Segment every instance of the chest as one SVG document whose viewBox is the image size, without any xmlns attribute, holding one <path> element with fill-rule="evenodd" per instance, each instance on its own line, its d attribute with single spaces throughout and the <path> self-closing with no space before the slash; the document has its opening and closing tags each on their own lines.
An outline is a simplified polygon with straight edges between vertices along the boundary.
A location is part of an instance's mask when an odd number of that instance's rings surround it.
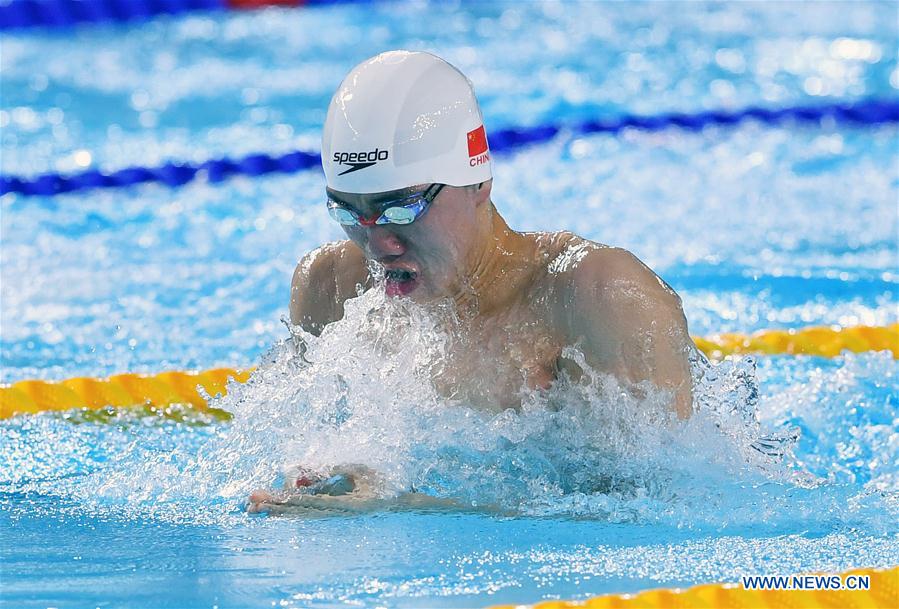
<svg viewBox="0 0 899 609">
<path fill-rule="evenodd" d="M 527 389 L 548 388 L 557 375 L 562 343 L 553 336 L 551 329 L 530 311 L 514 311 L 500 317 L 491 319 L 464 329 L 449 347 L 445 364 L 434 378 L 435 387 L 444 396 L 463 401 L 473 406 L 499 411 L 521 406 L 521 392 Z"/>
</svg>

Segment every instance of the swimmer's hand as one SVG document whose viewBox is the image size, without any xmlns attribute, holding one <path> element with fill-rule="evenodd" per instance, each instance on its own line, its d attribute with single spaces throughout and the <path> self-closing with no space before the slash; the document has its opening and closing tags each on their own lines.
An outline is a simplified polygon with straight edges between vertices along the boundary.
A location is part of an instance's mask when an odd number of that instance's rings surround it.
<svg viewBox="0 0 899 609">
<path fill-rule="evenodd" d="M 300 469 L 286 479 L 284 491 L 274 492 L 263 490 L 256 490 L 250 495 L 247 509 L 248 513 L 267 513 L 276 514 L 304 509 L 364 511 L 373 508 L 379 501 L 375 492 L 378 482 L 378 477 L 374 471 L 362 465 L 346 465 L 321 473 Z"/>
<path fill-rule="evenodd" d="M 264 513 L 273 515 L 294 514 L 356 513 L 387 509 L 398 509 L 468 511 L 472 507 L 452 499 L 435 498 L 415 491 L 397 495 L 384 496 L 384 484 L 377 472 L 363 465 L 345 465 L 318 473 L 299 468 L 286 478 L 284 490 L 278 491 L 256 490 L 251 494 L 246 508 L 248 513 Z M 478 510 L 495 511 L 488 507 L 482 506 Z"/>
</svg>

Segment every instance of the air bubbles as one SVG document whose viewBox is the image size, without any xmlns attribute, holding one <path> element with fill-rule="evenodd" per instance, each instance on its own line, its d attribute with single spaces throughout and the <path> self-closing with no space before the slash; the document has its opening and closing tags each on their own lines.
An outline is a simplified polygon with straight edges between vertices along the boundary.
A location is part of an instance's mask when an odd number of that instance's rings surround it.
<svg viewBox="0 0 899 609">
<path fill-rule="evenodd" d="M 219 25 L 215 20 L 202 15 L 194 13 L 195 14 L 188 14 L 174 21 L 173 24 L 176 31 L 184 41 L 198 40 L 203 41 L 213 41 L 219 33 Z"/>
<path fill-rule="evenodd" d="M 764 164 L 766 160 L 766 157 L 764 153 L 760 151 L 755 151 L 751 153 L 746 157 L 747 166 L 752 167 L 758 167 Z"/>
<path fill-rule="evenodd" d="M 831 43 L 829 47 L 830 55 L 838 59 L 853 60 L 859 60 L 871 63 L 876 63 L 882 58 L 882 53 L 878 45 L 869 40 L 847 38 L 838 38 Z"/>
<path fill-rule="evenodd" d="M 56 160 L 56 169 L 61 172 L 66 173 L 85 169 L 91 165 L 93 161 L 93 155 L 89 150 L 83 149 L 77 149 L 70 154 Z"/>
<path fill-rule="evenodd" d="M 259 102 L 260 97 L 260 93 L 259 89 L 255 88 L 244 88 L 241 92 L 241 103 L 245 105 L 253 105 Z"/>
<path fill-rule="evenodd" d="M 520 11 L 514 8 L 508 8 L 502 12 L 499 22 L 500 26 L 507 32 L 516 30 L 522 25 L 522 16 Z"/>
<path fill-rule="evenodd" d="M 813 140 L 812 145 L 815 149 L 831 154 L 837 155 L 844 153 L 844 137 L 839 133 L 834 133 L 830 134 L 822 135 Z"/>
<path fill-rule="evenodd" d="M 160 51 L 153 57 L 153 69 L 162 72 L 172 72 L 177 66 L 178 62 L 178 58 L 176 54 L 170 51 Z"/>
<path fill-rule="evenodd" d="M 39 116 L 32 108 L 24 106 L 13 108 L 10 114 L 14 124 L 26 131 L 32 131 L 38 129 L 40 126 Z"/>
<path fill-rule="evenodd" d="M 715 62 L 724 69 L 736 74 L 742 74 L 746 68 L 746 62 L 742 51 L 738 49 L 726 48 L 722 48 L 715 51 Z"/>
<path fill-rule="evenodd" d="M 150 102 L 150 95 L 146 90 L 140 89 L 133 92 L 130 97 L 131 107 L 140 112 L 149 108 Z"/>
<path fill-rule="evenodd" d="M 46 118 L 48 123 L 52 125 L 61 125 L 64 119 L 64 113 L 62 109 L 55 107 L 48 109 L 46 114 Z"/>
<path fill-rule="evenodd" d="M 593 147 L 592 140 L 580 138 L 572 141 L 569 145 L 569 151 L 572 157 L 577 159 L 585 157 L 592 152 Z"/>
<path fill-rule="evenodd" d="M 455 61 L 461 66 L 472 66 L 473 64 L 477 64 L 478 56 L 478 50 L 472 46 L 462 46 L 455 51 Z"/>
<path fill-rule="evenodd" d="M 73 153 L 73 159 L 76 166 L 83 168 L 89 167 L 92 161 L 92 156 L 90 152 L 82 149 L 83 150 L 78 150 Z"/>
<path fill-rule="evenodd" d="M 722 103 L 729 105 L 734 105 L 736 101 L 737 91 L 735 86 L 731 81 L 719 79 L 715 79 L 710 84 L 710 91 L 714 97 L 718 99 Z"/>
<path fill-rule="evenodd" d="M 49 83 L 49 79 L 46 74 L 41 73 L 37 73 L 32 76 L 29 82 L 29 86 L 33 91 L 38 92 L 42 92 L 46 90 Z"/>
<path fill-rule="evenodd" d="M 156 112 L 147 110 L 139 113 L 138 120 L 140 126 L 146 129 L 151 129 L 155 128 L 158 124 L 158 115 Z"/>
<path fill-rule="evenodd" d="M 803 90 L 810 95 L 817 96 L 830 95 L 829 87 L 827 87 L 824 80 L 817 76 L 812 76 L 805 79 L 803 83 Z"/>
<path fill-rule="evenodd" d="M 269 109 L 264 107 L 253 107 L 248 110 L 241 113 L 241 116 L 246 120 L 254 124 L 262 124 L 268 121 L 271 113 Z"/>
<path fill-rule="evenodd" d="M 282 123 L 277 123 L 272 128 L 272 134 L 276 139 L 283 140 L 289 140 L 293 137 L 294 131 L 292 126 L 288 124 Z"/>
</svg>

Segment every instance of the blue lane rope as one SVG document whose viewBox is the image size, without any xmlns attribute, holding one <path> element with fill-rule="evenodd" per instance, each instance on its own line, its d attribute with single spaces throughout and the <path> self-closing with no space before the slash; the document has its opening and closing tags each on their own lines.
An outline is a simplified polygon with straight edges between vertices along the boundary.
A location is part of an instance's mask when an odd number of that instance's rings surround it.
<svg viewBox="0 0 899 609">
<path fill-rule="evenodd" d="M 21 178 L 13 176 L 0 176 L 0 195 L 12 192 L 28 195 L 50 195 L 94 188 L 116 188 L 152 182 L 157 182 L 172 187 L 182 186 L 199 176 L 205 176 L 209 182 L 220 182 L 235 175 L 258 176 L 273 172 L 290 173 L 320 167 L 320 154 L 296 151 L 280 156 L 271 156 L 264 154 L 255 154 L 236 160 L 225 157 L 194 165 L 187 163 L 170 162 L 155 168 L 131 167 L 106 174 L 94 169 L 68 176 L 52 173 L 41 175 L 33 179 Z"/>
<path fill-rule="evenodd" d="M 217 11 L 235 9 L 263 8 L 267 6 L 280 6 L 286 8 L 314 5 L 351 3 L 367 3 L 373 0 L 13 0 L 6 2 L 0 1 L 0 31 L 27 28 L 63 28 L 85 23 L 141 21 L 163 14 L 174 15 L 197 10 Z"/>
<path fill-rule="evenodd" d="M 0 4 L 0 30 L 7 30 L 32 27 L 60 28 L 82 23 L 111 21 L 118 22 L 137 20 L 144 20 L 159 14 L 177 14 L 197 10 L 222 10 L 227 8 L 225 0 L 13 0 L 6 4 Z"/>
<path fill-rule="evenodd" d="M 548 141 L 560 133 L 576 134 L 617 133 L 629 128 L 653 132 L 673 127 L 696 132 L 712 126 L 734 126 L 747 120 L 769 125 L 815 124 L 820 125 L 877 125 L 899 123 L 899 100 L 864 100 L 859 102 L 818 106 L 798 106 L 773 109 L 751 107 L 735 111 L 706 111 L 692 114 L 670 113 L 651 116 L 626 115 L 616 118 L 591 120 L 570 124 L 549 124 L 540 126 L 499 130 L 488 134 L 490 149 L 495 153 L 508 153 L 527 146 Z M 219 182 L 235 175 L 258 176 L 274 172 L 289 173 L 320 167 L 319 153 L 295 151 L 281 156 L 254 154 L 236 160 L 225 157 L 198 164 L 170 162 L 156 168 L 132 167 L 109 173 L 93 169 L 67 176 L 52 172 L 33 178 L 0 175 L 0 194 L 17 193 L 24 195 L 50 195 L 94 188 L 115 188 L 152 182 L 178 187 L 204 175 L 209 182 Z"/>
</svg>

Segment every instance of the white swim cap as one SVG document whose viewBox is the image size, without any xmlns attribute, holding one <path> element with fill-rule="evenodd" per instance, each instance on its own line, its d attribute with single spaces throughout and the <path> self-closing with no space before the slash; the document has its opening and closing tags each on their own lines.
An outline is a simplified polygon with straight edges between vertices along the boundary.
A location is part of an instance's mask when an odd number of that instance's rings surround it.
<svg viewBox="0 0 899 609">
<path fill-rule="evenodd" d="M 322 161 L 328 186 L 334 190 L 350 193 L 374 193 L 400 189 L 419 184 L 439 183 L 456 186 L 476 184 L 491 179 L 491 160 L 481 113 L 471 84 L 461 72 L 444 60 L 425 52 L 389 51 L 360 63 L 345 78 L 331 100 L 322 136 Z"/>
</svg>

